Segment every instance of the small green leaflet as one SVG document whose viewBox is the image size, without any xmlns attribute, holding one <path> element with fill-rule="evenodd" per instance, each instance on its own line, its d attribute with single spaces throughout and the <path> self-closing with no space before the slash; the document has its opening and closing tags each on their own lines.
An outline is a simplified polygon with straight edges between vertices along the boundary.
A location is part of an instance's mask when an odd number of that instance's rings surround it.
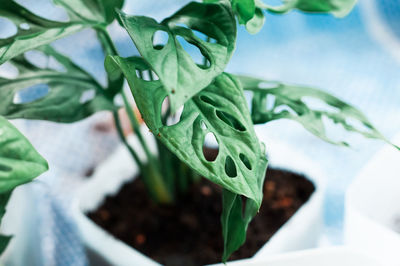
<svg viewBox="0 0 400 266">
<path fill-rule="evenodd" d="M 349 144 L 343 141 L 335 141 L 329 138 L 326 134 L 326 129 L 323 121 L 323 117 L 330 119 L 336 124 L 340 124 L 348 131 L 358 133 L 368 138 L 379 139 L 387 142 L 386 138 L 382 135 L 360 111 L 350 105 L 331 95 L 318 89 L 306 87 L 289 85 L 243 76 L 236 76 L 241 82 L 245 90 L 253 91 L 252 108 L 251 112 L 252 114 L 253 123 L 258 124 L 266 123 L 278 119 L 290 119 L 298 122 L 304 126 L 304 128 L 323 140 L 335 144 L 345 146 L 349 146 Z M 308 105 L 305 100 L 306 97 L 322 101 L 337 111 L 316 110 Z M 275 97 L 272 107 L 268 110 L 267 106 L 267 98 L 269 95 Z M 289 108 L 292 112 L 285 110 L 279 111 L 279 107 L 284 107 Z M 362 129 L 353 125 L 352 121 L 362 125 Z"/>
<path fill-rule="evenodd" d="M 87 1 L 75 0 L 70 1 L 62 0 L 55 0 L 56 3 L 67 9 L 71 19 L 69 22 L 60 22 L 48 20 L 38 16 L 31 12 L 27 9 L 12 0 L 0 0 L 0 16 L 10 20 L 17 26 L 17 33 L 13 36 L 4 39 L 0 39 L 0 65 L 12 58 L 20 54 L 49 43 L 79 31 L 87 27 L 101 26 L 111 22 L 114 18 L 114 7 L 120 8 L 123 4 L 123 0 L 85 0 Z"/>
<path fill-rule="evenodd" d="M 261 181 L 264 177 L 259 170 L 262 161 L 266 161 L 265 154 L 255 134 L 246 102 L 240 84 L 229 75 L 224 73 L 217 77 L 211 85 L 197 94 L 185 104 L 180 120 L 177 124 L 168 126 L 162 123 L 161 108 L 163 101 L 168 95 L 159 80 L 153 81 L 146 81 L 137 76 L 136 71 L 147 71 L 151 68 L 141 58 L 133 57 L 128 59 L 108 56 L 106 60 L 106 68 L 112 77 L 117 78 L 122 71 L 130 86 L 137 105 L 145 122 L 152 132 L 176 155 L 184 162 L 200 174 L 227 189 L 233 192 L 247 197 L 255 201 L 257 206 L 260 206 L 262 198 Z M 219 153 L 215 161 L 211 162 L 205 159 L 203 153 L 203 146 L 205 137 L 208 133 L 212 133 L 218 141 L 219 147 Z"/>
<path fill-rule="evenodd" d="M 0 78 L 0 97 L 2 101 L 0 108 L 0 114 L 10 119 L 20 118 L 46 120 L 58 122 L 74 122 L 85 118 L 100 110 L 113 110 L 114 106 L 112 100 L 114 95 L 108 95 L 106 91 L 86 72 L 67 58 L 48 45 L 38 49 L 48 57 L 48 61 L 53 60 L 59 63 L 63 70 L 58 70 L 47 68 L 40 68 L 32 64 L 21 55 L 9 61 L 13 65 L 18 69 L 19 73 L 17 77 L 13 79 Z M 38 90 L 39 89 L 46 90 L 41 97 L 33 101 L 23 102 L 16 101 L 21 93 Z"/>
<path fill-rule="evenodd" d="M 340 18 L 346 16 L 353 8 L 357 1 L 358 0 L 284 0 L 282 5 L 278 6 L 273 6 L 263 3 L 262 0 L 255 0 L 257 8 L 258 7 L 274 13 L 284 13 L 289 11 L 293 9 L 297 9 L 304 12 L 321 13 L 331 13 L 335 16 Z"/>
<path fill-rule="evenodd" d="M 236 36 L 236 21 L 229 4 L 225 2 L 207 4 L 194 2 L 190 3 L 173 15 L 160 23 L 149 17 L 135 16 L 128 16 L 120 12 L 120 20 L 131 37 L 140 53 L 159 78 L 166 92 L 169 97 L 172 111 L 175 111 L 194 95 L 209 85 L 215 77 L 223 72 L 235 48 Z M 210 62 L 209 66 L 197 65 L 189 54 L 184 49 L 176 37 L 182 37 L 188 43 L 197 47 L 205 58 Z M 153 47 L 153 39 L 157 31 L 168 33 L 168 40 L 164 47 Z M 215 42 L 204 40 L 196 35 L 196 31 L 200 32 L 210 38 L 215 40 Z"/>
<path fill-rule="evenodd" d="M 10 123 L 4 118 L 0 116 L 0 195 L 11 191 L 16 187 L 31 181 L 44 172 L 48 170 L 48 165 L 45 159 L 38 153 L 24 136 Z"/>
</svg>

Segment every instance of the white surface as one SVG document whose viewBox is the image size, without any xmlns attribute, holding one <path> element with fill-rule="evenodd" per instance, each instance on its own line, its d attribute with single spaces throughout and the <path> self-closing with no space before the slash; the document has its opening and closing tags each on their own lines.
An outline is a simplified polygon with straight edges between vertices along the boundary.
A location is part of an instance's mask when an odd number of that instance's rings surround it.
<svg viewBox="0 0 400 266">
<path fill-rule="evenodd" d="M 328 249 L 321 249 L 309 250 L 270 256 L 262 260 L 247 260 L 231 263 L 227 263 L 227 266 L 303 266 L 381 266 L 386 265 L 365 254 L 346 248 L 330 248 Z"/>
<path fill-rule="evenodd" d="M 354 247 L 372 254 L 376 254 L 385 260 L 385 265 L 400 265 L 400 234 L 394 231 L 396 226 L 395 223 L 399 221 L 400 217 L 400 152 L 388 144 L 378 153 L 371 160 L 359 174 L 348 190 L 346 197 L 345 238 L 346 243 Z M 400 134 L 392 140 L 395 143 L 400 144 Z M 400 227 L 398 223 L 396 227 Z"/>
<path fill-rule="evenodd" d="M 79 194 L 77 200 L 74 205 L 74 215 L 84 242 L 90 249 L 101 256 L 112 265 L 132 265 L 133 261 L 137 265 L 157 265 L 157 264 L 104 231 L 84 215 L 84 212 L 94 209 L 101 204 L 106 195 L 117 193 L 120 187 L 134 176 L 138 169 L 134 165 L 130 156 L 124 147 L 121 146 L 115 153 L 96 170 L 94 175 L 82 189 Z M 305 174 L 315 183 L 316 190 L 307 203 L 301 208 L 296 213 L 255 256 L 257 258 L 262 258 L 270 254 L 316 247 L 321 233 L 322 225 L 323 175 L 311 161 L 283 144 L 275 142 L 267 142 L 271 166 L 282 168 Z M 132 137 L 130 140 L 134 146 L 137 139 Z"/>
</svg>

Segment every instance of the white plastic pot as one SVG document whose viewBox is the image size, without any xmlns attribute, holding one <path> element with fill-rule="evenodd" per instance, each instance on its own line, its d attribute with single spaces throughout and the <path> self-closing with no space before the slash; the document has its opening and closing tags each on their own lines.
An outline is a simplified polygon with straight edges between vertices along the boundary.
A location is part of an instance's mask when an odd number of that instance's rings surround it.
<svg viewBox="0 0 400 266">
<path fill-rule="evenodd" d="M 345 228 L 345 242 L 349 245 L 384 259 L 385 265 L 400 265 L 400 176 L 400 152 L 391 146 L 387 144 L 381 151 L 377 153 L 359 174 L 351 185 L 346 195 Z M 392 140 L 395 143 L 400 144 L 400 134 Z"/>
<path fill-rule="evenodd" d="M 99 207 L 106 196 L 117 193 L 123 184 L 131 180 L 137 173 L 137 169 L 125 148 L 121 146 L 110 158 L 97 168 L 94 174 L 80 192 L 74 205 L 73 213 L 84 242 L 89 251 L 89 255 L 96 259 L 111 265 L 158 265 L 158 264 L 114 237 L 98 226 L 84 214 Z M 316 189 L 307 203 L 302 206 L 292 217 L 256 254 L 254 258 L 261 258 L 266 255 L 316 247 L 318 242 L 323 223 L 323 214 L 322 209 L 324 176 L 315 164 L 310 160 L 306 159 L 304 155 L 297 153 L 285 145 L 274 142 L 267 147 L 271 167 L 284 169 L 303 174 L 309 178 L 314 184 Z M 136 138 L 132 137 L 129 140 L 135 148 L 139 146 Z"/>
<path fill-rule="evenodd" d="M 382 266 L 386 265 L 369 255 L 343 247 L 336 248 L 328 248 L 309 250 L 288 253 L 276 255 L 272 255 L 263 259 L 257 259 L 244 260 L 226 264 L 229 266 L 298 266 Z"/>
</svg>

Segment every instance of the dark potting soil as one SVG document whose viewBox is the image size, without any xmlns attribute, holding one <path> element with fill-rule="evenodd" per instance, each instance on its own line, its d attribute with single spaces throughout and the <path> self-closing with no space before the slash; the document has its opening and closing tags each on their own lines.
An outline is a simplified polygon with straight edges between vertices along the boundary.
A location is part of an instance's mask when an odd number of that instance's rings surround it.
<svg viewBox="0 0 400 266">
<path fill-rule="evenodd" d="M 223 246 L 220 218 L 222 208 L 221 203 L 221 188 L 203 178 L 201 182 L 192 186 L 186 195 L 181 197 L 174 206 L 160 206 L 153 203 L 149 198 L 141 179 L 137 178 L 132 182 L 125 184 L 117 195 L 108 197 L 98 209 L 88 215 L 93 221 L 119 239 L 160 263 L 166 265 L 182 265 L 186 266 L 210 264 L 220 262 Z M 248 227 L 246 244 L 231 256 L 230 260 L 236 260 L 253 256 L 290 217 L 309 199 L 315 188 L 313 184 L 304 177 L 294 173 L 268 168 L 266 181 L 264 185 L 264 197 L 261 210 Z"/>
</svg>

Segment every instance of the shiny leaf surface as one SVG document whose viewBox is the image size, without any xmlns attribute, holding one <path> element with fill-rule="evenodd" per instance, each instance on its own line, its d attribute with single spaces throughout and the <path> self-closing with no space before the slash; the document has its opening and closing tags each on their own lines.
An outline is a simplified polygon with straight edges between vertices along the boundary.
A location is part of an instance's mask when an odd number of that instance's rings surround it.
<svg viewBox="0 0 400 266">
<path fill-rule="evenodd" d="M 159 78 L 170 100 L 171 108 L 174 112 L 193 96 L 211 83 L 215 77 L 222 73 L 234 50 L 236 38 L 236 21 L 228 3 L 202 3 L 192 2 L 167 19 L 160 23 L 149 17 L 131 16 L 121 13 L 120 20 L 131 37 L 140 53 Z M 188 46 L 194 46 L 209 61 L 209 65 L 196 64 L 191 56 L 180 42 L 178 37 L 183 38 Z M 153 42 L 155 34 L 160 31 L 168 34 L 168 40 L 164 46 L 154 46 Z M 204 40 L 198 36 L 199 32 L 208 37 Z M 208 41 L 207 38 L 216 40 L 214 42 Z"/>
</svg>

